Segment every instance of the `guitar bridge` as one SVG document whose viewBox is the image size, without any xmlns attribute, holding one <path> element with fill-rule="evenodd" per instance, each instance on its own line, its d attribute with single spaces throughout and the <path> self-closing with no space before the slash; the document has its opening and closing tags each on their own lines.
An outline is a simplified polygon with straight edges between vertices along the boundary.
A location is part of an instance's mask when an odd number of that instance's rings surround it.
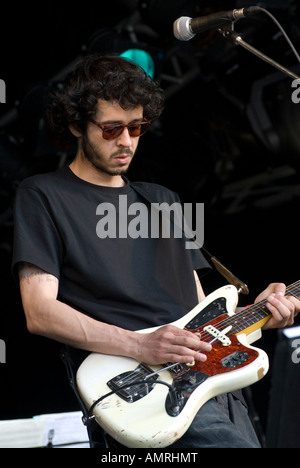
<svg viewBox="0 0 300 468">
<path fill-rule="evenodd" d="M 190 370 L 189 366 L 183 363 L 178 363 L 175 365 L 171 363 L 166 363 L 166 366 L 173 366 L 168 369 L 168 370 L 172 375 L 177 376 L 184 374 Z"/>
<path fill-rule="evenodd" d="M 158 375 L 153 375 L 153 370 L 144 364 L 142 363 L 137 366 L 135 370 L 123 373 L 118 375 L 109 381 L 107 383 L 108 387 L 116 393 L 120 397 L 128 403 L 132 403 L 142 398 L 151 392 L 155 385 L 155 381 L 158 379 Z M 147 382 L 146 377 L 151 374 L 151 381 Z M 140 381 L 145 380 L 145 383 Z"/>
</svg>

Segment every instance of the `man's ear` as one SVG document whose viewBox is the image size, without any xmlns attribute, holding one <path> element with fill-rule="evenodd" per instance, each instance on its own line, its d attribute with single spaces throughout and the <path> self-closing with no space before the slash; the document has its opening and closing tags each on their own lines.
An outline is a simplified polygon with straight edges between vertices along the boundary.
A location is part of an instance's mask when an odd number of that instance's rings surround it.
<svg viewBox="0 0 300 468">
<path fill-rule="evenodd" d="M 82 137 L 82 133 L 81 132 L 75 125 L 71 124 L 70 123 L 69 128 L 70 130 L 73 135 L 77 138 Z"/>
</svg>

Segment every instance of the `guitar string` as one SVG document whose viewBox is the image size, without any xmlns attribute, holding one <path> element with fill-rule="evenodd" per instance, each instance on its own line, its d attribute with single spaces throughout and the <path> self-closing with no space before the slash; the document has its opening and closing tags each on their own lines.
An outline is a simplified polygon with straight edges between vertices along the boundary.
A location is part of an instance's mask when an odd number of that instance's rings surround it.
<svg viewBox="0 0 300 468">
<path fill-rule="evenodd" d="M 218 331 L 222 331 L 226 329 L 228 325 L 232 325 L 233 329 L 227 334 L 233 334 L 239 331 L 245 330 L 245 329 L 271 314 L 265 306 L 267 301 L 263 300 L 256 304 L 254 304 L 248 308 L 238 312 L 231 316 L 227 317 L 221 321 L 216 324 Z M 287 288 L 286 295 L 292 295 L 296 298 L 300 293 L 299 288 L 300 284 L 300 280 L 299 280 Z M 201 333 L 201 340 L 206 342 L 210 340 L 212 335 L 205 331 Z M 242 322 L 240 321 L 241 317 L 242 317 Z"/>
<path fill-rule="evenodd" d="M 245 315 L 245 309 L 232 316 L 226 318 L 216 324 L 218 327 L 218 331 L 222 331 L 226 329 L 228 325 L 232 325 L 232 320 L 237 321 L 239 315 Z M 130 374 L 120 381 L 123 384 L 129 386 L 135 384 L 136 379 L 139 374 L 138 367 L 130 373 Z M 201 341 L 208 343 L 211 343 L 218 339 L 217 337 L 213 337 L 210 333 L 206 332 L 201 332 Z M 161 368 L 157 371 L 153 371 L 149 376 L 146 376 L 145 379 L 149 378 L 150 375 L 152 376 L 161 372 L 177 366 L 182 364 L 177 362 L 170 365 L 169 363 L 167 366 Z M 259 310 L 258 303 L 251 307 L 257 311 Z M 248 321 L 244 319 L 242 330 L 248 327 L 243 325 Z M 246 324 L 249 326 L 253 324 L 253 321 Z M 232 330 L 230 330 L 228 335 L 232 334 Z M 267 315 L 264 313 L 262 319 Z M 197 351 L 201 353 L 201 350 Z"/>
<path fill-rule="evenodd" d="M 267 300 L 262 300 L 248 308 L 238 312 L 231 316 L 227 317 L 216 324 L 217 330 L 221 332 L 225 330 L 229 325 L 232 325 L 232 329 L 225 335 L 231 335 L 243 330 L 272 314 L 266 307 Z M 300 280 L 286 288 L 286 295 L 292 295 L 296 298 L 300 293 L 299 288 L 300 284 Z M 214 337 L 212 340 L 212 335 L 207 331 L 202 331 L 200 334 L 201 341 L 208 343 L 214 342 L 219 337 Z M 242 318 L 242 326 L 241 323 L 241 316 Z M 197 351 L 201 353 L 201 350 Z"/>
<path fill-rule="evenodd" d="M 264 300 L 252 305 L 248 308 L 238 312 L 233 315 L 228 317 L 217 323 L 217 330 L 221 332 L 226 329 L 230 325 L 232 325 L 232 329 L 228 332 L 228 336 L 240 331 L 244 330 L 255 323 L 271 314 L 265 306 L 267 301 Z M 126 377 L 121 381 L 125 385 L 135 384 L 134 383 L 140 372 L 137 367 Z M 299 294 L 300 280 L 299 280 L 287 288 L 286 295 L 293 295 L 295 298 Z M 209 332 L 205 331 L 200 334 L 201 341 L 208 343 L 212 343 L 218 339 L 218 337 L 213 337 Z M 144 378 L 146 379 L 163 371 L 168 370 L 182 363 L 176 362 L 163 367 L 156 371 L 154 371 Z M 242 329 L 233 328 L 237 325 L 242 316 Z M 201 350 L 197 351 L 201 353 Z M 255 321 L 254 318 L 254 313 L 255 315 Z M 258 318 L 259 313 L 260 317 Z"/>
<path fill-rule="evenodd" d="M 234 334 L 247 328 L 260 320 L 264 318 L 268 315 L 270 315 L 269 310 L 266 314 L 266 311 L 262 309 L 262 304 L 251 306 L 251 310 L 243 310 L 238 312 L 231 316 L 227 317 L 219 322 L 215 324 L 218 331 L 222 332 L 224 330 L 231 324 L 232 328 L 228 333 L 228 335 Z M 212 336 L 208 331 L 202 331 L 200 335 L 201 340 L 205 342 L 209 341 Z M 253 318 L 255 313 L 255 319 Z"/>
</svg>

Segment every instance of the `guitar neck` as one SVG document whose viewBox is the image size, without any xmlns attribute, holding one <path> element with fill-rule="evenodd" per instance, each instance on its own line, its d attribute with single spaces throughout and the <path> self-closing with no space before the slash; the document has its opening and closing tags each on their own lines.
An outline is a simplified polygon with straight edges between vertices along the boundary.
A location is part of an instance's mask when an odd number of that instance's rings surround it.
<svg viewBox="0 0 300 468">
<path fill-rule="evenodd" d="M 236 334 L 247 331 L 249 333 L 257 329 L 262 327 L 269 319 L 271 315 L 270 311 L 266 308 L 266 300 L 263 300 L 239 312 L 232 316 L 227 318 L 223 323 L 226 322 L 226 326 L 232 325 L 231 333 Z M 300 281 L 297 282 L 289 286 L 286 291 L 286 295 L 296 297 L 298 300 L 300 296 Z"/>
</svg>

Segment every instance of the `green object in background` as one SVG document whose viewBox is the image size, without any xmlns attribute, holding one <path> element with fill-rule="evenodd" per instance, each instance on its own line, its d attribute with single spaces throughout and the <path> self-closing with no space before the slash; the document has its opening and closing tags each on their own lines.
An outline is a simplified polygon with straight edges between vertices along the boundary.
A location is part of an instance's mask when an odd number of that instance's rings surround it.
<svg viewBox="0 0 300 468">
<path fill-rule="evenodd" d="M 153 59 L 149 53 L 143 50 L 139 49 L 130 49 L 125 51 L 119 55 L 139 65 L 153 80 L 155 68 Z"/>
</svg>

